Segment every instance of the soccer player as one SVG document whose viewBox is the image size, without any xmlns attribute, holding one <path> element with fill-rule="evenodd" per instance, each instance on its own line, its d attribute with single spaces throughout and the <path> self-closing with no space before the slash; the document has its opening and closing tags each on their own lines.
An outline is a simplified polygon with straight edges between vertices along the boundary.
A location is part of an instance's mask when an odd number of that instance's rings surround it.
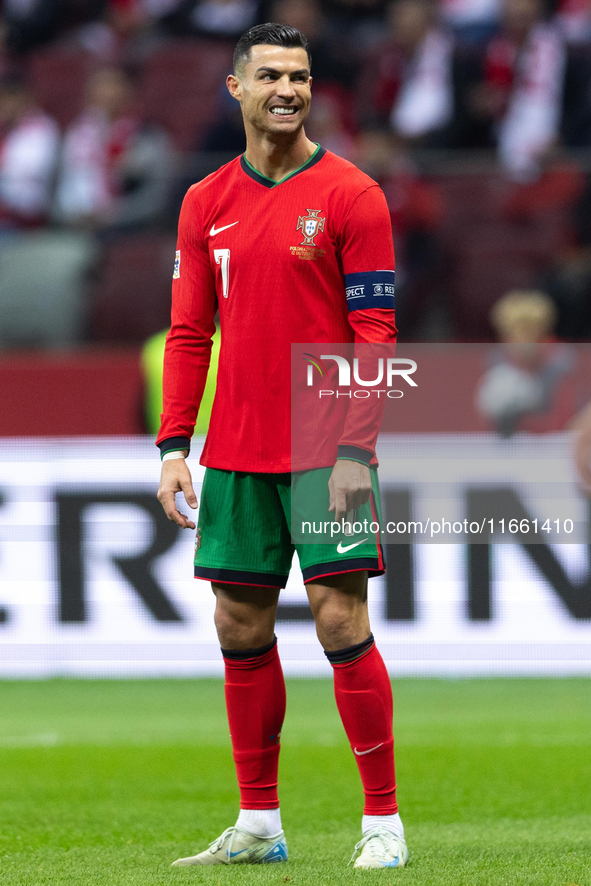
<svg viewBox="0 0 591 886">
<path fill-rule="evenodd" d="M 173 284 L 172 324 L 165 351 L 163 420 L 157 441 L 163 460 L 159 498 L 169 518 L 182 527 L 195 528 L 195 523 L 176 509 L 175 493 L 182 491 L 190 508 L 198 507 L 186 459 L 207 372 L 216 310 L 220 310 L 221 342 L 217 390 L 202 460 L 206 468 L 197 531 L 195 577 L 211 581 L 216 600 L 215 622 L 225 664 L 225 695 L 240 796 L 240 812 L 235 825 L 197 855 L 174 862 L 175 866 L 287 861 L 287 848 L 281 824 L 277 786 L 280 735 L 285 711 L 285 689 L 274 629 L 279 591 L 287 581 L 294 549 L 290 534 L 291 460 L 290 405 L 290 343 L 394 343 L 396 335 L 393 292 L 394 258 L 389 214 L 381 188 L 357 168 L 308 140 L 303 129 L 311 99 L 310 57 L 305 36 L 290 26 L 267 24 L 253 27 L 239 39 L 227 87 L 241 105 L 247 139 L 247 152 L 188 190 L 181 212 Z M 367 579 L 385 571 L 378 535 L 345 545 L 296 544 L 318 637 L 334 670 L 335 699 L 359 769 L 365 797 L 361 842 L 356 845 L 356 868 L 403 867 L 409 857 L 396 800 L 390 680 L 370 629 L 367 604 Z M 324 472 L 326 496 L 322 518 L 332 511 L 337 522 L 354 509 L 371 520 L 379 507 L 374 448 L 377 431 L 365 430 L 366 436 L 346 424 Z"/>
</svg>

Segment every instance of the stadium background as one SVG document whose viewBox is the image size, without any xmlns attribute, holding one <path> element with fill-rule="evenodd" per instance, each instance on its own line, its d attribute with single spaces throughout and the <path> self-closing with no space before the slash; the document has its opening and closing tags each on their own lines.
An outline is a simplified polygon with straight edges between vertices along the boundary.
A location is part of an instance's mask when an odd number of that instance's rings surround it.
<svg viewBox="0 0 591 886">
<path fill-rule="evenodd" d="M 159 465 L 147 433 L 154 431 L 161 333 L 167 327 L 176 216 L 185 188 L 244 149 L 239 113 L 223 87 L 236 35 L 253 22 L 274 19 L 299 25 L 311 37 L 315 96 L 308 134 L 367 170 L 384 186 L 397 250 L 397 310 L 402 342 L 494 342 L 501 331 L 491 320 L 491 307 L 510 289 L 542 289 L 557 308 L 540 340 L 585 341 L 591 330 L 591 14 L 586 3 L 563 2 L 545 7 L 536 0 L 343 2 L 119 0 L 106 2 L 7 2 L 3 5 L 0 48 L 2 136 L 0 159 L 0 418 L 2 482 L 0 584 L 1 673 L 6 676 L 221 673 L 207 588 L 190 580 L 191 542 L 166 525 L 152 499 Z M 398 560 L 415 585 L 398 588 L 374 581 L 374 620 L 393 673 L 590 673 L 589 569 L 584 546 L 555 553 L 580 608 L 569 608 L 562 593 L 518 545 L 493 575 L 495 601 L 483 619 L 472 610 L 465 549 L 448 552 L 447 584 L 438 582 L 426 552 Z M 460 347 L 454 358 L 446 356 L 446 386 L 420 416 L 388 431 L 455 434 L 496 432 L 474 409 L 474 389 L 487 358 L 462 358 Z M 289 644 L 291 673 L 328 673 L 313 635 L 296 569 L 282 607 L 280 629 Z M 568 409 L 555 409 L 533 431 L 559 434 L 590 395 L 583 391 Z M 447 626 L 444 638 L 436 630 L 442 616 Z"/>
<path fill-rule="evenodd" d="M 171 860 L 202 848 L 235 819 L 237 804 L 222 690 L 209 589 L 191 578 L 192 539 L 167 522 L 154 496 L 160 468 L 152 433 L 161 335 L 168 323 L 176 218 L 185 188 L 243 150 L 239 116 L 223 91 L 236 35 L 255 21 L 291 21 L 311 37 L 315 96 L 308 134 L 367 169 L 385 188 L 397 250 L 398 317 L 403 343 L 432 342 L 418 364 L 428 375 L 426 406 L 385 431 L 412 456 L 439 451 L 460 481 L 445 494 L 457 510 L 467 507 L 461 469 L 486 448 L 518 447 L 526 463 L 559 449 L 560 470 L 584 526 L 589 499 L 579 490 L 567 424 L 589 398 L 588 351 L 553 390 L 552 408 L 509 429 L 476 410 L 478 384 L 500 357 L 492 343 L 508 334 L 489 311 L 508 290 L 534 288 L 549 294 L 536 335 L 560 362 L 571 342 L 586 342 L 591 331 L 591 13 L 587 0 L 559 0 L 542 8 L 535 0 L 281 0 L 3 0 L 0 15 L 0 874 L 4 886 L 169 884 Z M 390 578 L 372 583 L 372 620 L 393 677 L 399 796 L 413 863 L 403 875 L 408 886 L 590 886 L 590 575 L 587 545 L 537 545 L 545 560 L 520 545 L 468 546 L 390 546 Z M 359 832 L 360 793 L 353 761 L 333 701 L 329 670 L 314 636 L 296 571 L 284 596 L 277 630 L 288 677 L 288 713 L 282 737 L 281 799 L 291 863 L 283 870 L 216 870 L 216 883 L 336 885 L 356 877 L 344 867 Z M 409 514 L 421 477 L 390 487 L 397 514 Z M 212 882 L 192 869 L 186 879 Z M 191 462 L 197 480 L 198 437 Z M 509 484 L 520 490 L 513 462 Z"/>
</svg>

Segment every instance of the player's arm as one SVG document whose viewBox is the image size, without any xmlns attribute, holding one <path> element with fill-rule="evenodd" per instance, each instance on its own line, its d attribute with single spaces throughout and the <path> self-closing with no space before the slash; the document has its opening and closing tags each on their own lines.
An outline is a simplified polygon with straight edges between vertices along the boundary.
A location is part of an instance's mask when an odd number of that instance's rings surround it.
<svg viewBox="0 0 591 886">
<path fill-rule="evenodd" d="M 163 409 L 161 427 L 156 441 L 163 458 L 161 479 L 158 497 L 168 517 L 183 528 L 195 528 L 194 522 L 177 510 L 175 494 L 182 491 L 189 506 L 193 508 L 198 506 L 186 460 L 207 376 L 215 327 L 214 318 L 217 306 L 214 277 L 203 238 L 200 210 L 193 188 L 186 195 L 180 215 L 176 262 L 173 280 L 171 328 L 166 340 L 163 377 Z"/>
<path fill-rule="evenodd" d="M 341 236 L 341 256 L 346 290 L 349 322 L 354 332 L 355 350 L 362 378 L 374 378 L 378 357 L 393 357 L 397 334 L 394 309 L 394 255 L 390 217 L 383 193 L 379 186 L 367 188 L 357 199 L 348 214 Z M 371 479 L 369 465 L 375 458 L 375 447 L 385 404 L 384 397 L 351 400 L 338 448 L 338 457 L 329 482 L 330 510 L 335 510 L 335 521 L 340 521 L 347 512 L 367 502 L 371 492 Z M 362 347 L 371 344 L 371 348 Z"/>
</svg>

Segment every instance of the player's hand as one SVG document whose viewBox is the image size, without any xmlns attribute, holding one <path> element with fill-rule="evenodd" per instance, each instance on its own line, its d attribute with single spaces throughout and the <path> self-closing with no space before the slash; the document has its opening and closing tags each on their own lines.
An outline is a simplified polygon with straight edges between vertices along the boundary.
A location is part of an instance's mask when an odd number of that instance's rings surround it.
<svg viewBox="0 0 591 886">
<path fill-rule="evenodd" d="M 196 529 L 195 523 L 177 509 L 175 497 L 176 493 L 183 492 L 188 506 L 194 509 L 199 505 L 193 488 L 191 474 L 184 458 L 166 460 L 162 464 L 161 480 L 157 496 L 168 518 L 182 528 Z"/>
<path fill-rule="evenodd" d="M 356 509 L 368 501 L 372 490 L 370 470 L 368 466 L 352 460 L 338 459 L 335 464 L 328 483 L 329 493 L 329 511 L 334 511 L 334 521 L 339 522 L 345 518 L 346 513 L 351 510 Z"/>
</svg>

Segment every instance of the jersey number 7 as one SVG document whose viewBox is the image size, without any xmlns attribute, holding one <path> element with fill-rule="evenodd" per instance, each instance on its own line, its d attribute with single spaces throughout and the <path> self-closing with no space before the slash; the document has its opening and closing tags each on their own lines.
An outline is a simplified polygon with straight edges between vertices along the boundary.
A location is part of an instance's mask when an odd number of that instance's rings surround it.
<svg viewBox="0 0 591 886">
<path fill-rule="evenodd" d="M 228 297 L 229 283 L 229 274 L 230 252 L 230 248 L 223 248 L 221 249 L 214 249 L 214 256 L 216 264 L 221 264 L 222 284 L 222 290 L 224 299 Z"/>
</svg>

